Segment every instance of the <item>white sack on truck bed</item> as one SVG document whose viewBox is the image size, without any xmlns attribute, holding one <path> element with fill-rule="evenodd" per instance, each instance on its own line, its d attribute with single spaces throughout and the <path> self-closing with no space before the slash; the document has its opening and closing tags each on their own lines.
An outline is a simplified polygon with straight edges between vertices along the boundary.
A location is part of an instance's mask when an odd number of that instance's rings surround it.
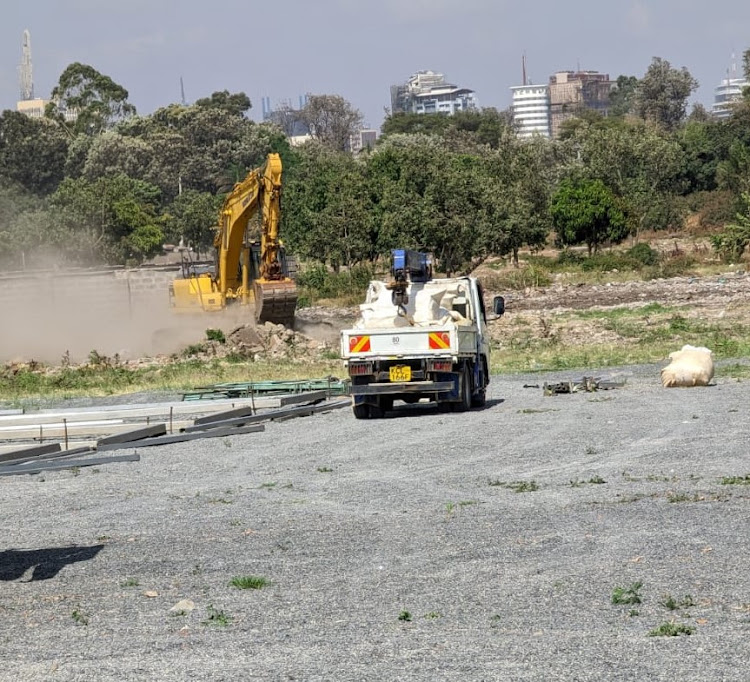
<svg viewBox="0 0 750 682">
<path fill-rule="evenodd" d="M 360 305 L 360 318 L 353 327 L 357 329 L 367 329 L 394 328 L 412 326 L 441 326 L 450 321 L 471 323 L 462 314 L 452 308 L 459 292 L 444 285 L 439 280 L 425 283 L 411 283 L 407 290 L 409 299 L 405 306 L 406 316 L 399 316 L 397 307 L 392 303 L 392 293 L 383 282 L 372 281 L 368 290 L 366 302 Z"/>
<path fill-rule="evenodd" d="M 661 370 L 661 379 L 664 387 L 681 387 L 704 386 L 708 385 L 714 375 L 714 365 L 712 357 L 712 351 L 704 347 L 696 347 L 689 345 L 684 345 L 682 349 L 669 354 L 670 364 Z"/>
</svg>

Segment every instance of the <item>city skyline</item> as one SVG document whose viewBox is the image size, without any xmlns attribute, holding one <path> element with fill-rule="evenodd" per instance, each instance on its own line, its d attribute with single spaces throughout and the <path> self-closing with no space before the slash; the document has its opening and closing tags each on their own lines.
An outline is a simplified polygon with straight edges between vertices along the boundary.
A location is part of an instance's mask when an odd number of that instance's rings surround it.
<svg viewBox="0 0 750 682">
<path fill-rule="evenodd" d="M 613 8 L 585 0 L 560 5 L 549 0 L 522 7 L 503 0 L 321 0 L 313 5 L 302 0 L 279 0 L 275 11 L 267 3 L 250 10 L 237 0 L 219 0 L 208 13 L 202 3 L 184 0 L 178 13 L 164 0 L 133 0 L 125 5 L 104 0 L 69 0 L 63 4 L 46 0 L 31 0 L 6 7 L 0 34 L 0 109 L 14 109 L 19 98 L 19 72 L 23 31 L 29 29 L 33 43 L 34 90 L 37 97 L 48 97 L 64 68 L 76 60 L 90 65 L 128 89 L 131 101 L 143 115 L 181 99 L 180 77 L 189 102 L 219 90 L 244 91 L 254 104 L 249 117 L 262 120 L 261 99 L 267 96 L 273 104 L 307 93 L 341 95 L 363 113 L 367 126 L 379 128 L 390 101 L 390 86 L 404 81 L 417 71 L 428 69 L 444 73 L 450 81 L 475 92 L 480 106 L 507 109 L 511 106 L 511 86 L 522 84 L 521 57 L 526 54 L 528 76 L 533 83 L 544 83 L 557 71 L 581 69 L 642 77 L 654 56 L 662 57 L 678 68 L 685 66 L 701 85 L 691 100 L 710 108 L 714 89 L 731 69 L 733 51 L 740 76 L 742 52 L 750 46 L 744 27 L 750 24 L 750 4 L 726 0 L 715 3 L 631 0 Z"/>
</svg>

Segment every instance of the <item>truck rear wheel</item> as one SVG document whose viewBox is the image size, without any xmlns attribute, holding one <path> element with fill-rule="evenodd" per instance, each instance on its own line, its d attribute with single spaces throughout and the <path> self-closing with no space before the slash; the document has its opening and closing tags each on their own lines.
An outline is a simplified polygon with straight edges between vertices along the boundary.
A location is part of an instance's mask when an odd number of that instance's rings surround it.
<svg viewBox="0 0 750 682">
<path fill-rule="evenodd" d="M 468 365 L 465 365 L 460 376 L 460 402 L 454 404 L 454 410 L 458 412 L 464 412 L 470 410 L 472 405 L 471 374 Z"/>
<path fill-rule="evenodd" d="M 363 403 L 358 404 L 353 404 L 352 406 L 354 417 L 357 419 L 368 419 L 370 416 L 370 405 Z"/>
</svg>

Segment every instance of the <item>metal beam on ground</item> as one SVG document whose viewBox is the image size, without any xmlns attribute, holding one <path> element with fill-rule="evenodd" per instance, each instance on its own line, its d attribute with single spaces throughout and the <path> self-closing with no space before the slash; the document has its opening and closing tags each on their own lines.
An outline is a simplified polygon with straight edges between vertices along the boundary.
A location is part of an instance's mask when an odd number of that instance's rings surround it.
<svg viewBox="0 0 750 682">
<path fill-rule="evenodd" d="M 229 419 L 253 416 L 256 412 L 252 406 L 248 406 L 201 417 L 195 420 L 195 425 L 209 424 L 216 422 L 223 422 Z M 317 391 L 308 393 L 281 397 L 280 400 L 286 401 L 278 406 L 281 407 L 291 404 L 295 404 L 303 402 L 310 403 L 325 400 L 326 396 L 325 391 Z"/>
<path fill-rule="evenodd" d="M 53 460 L 59 460 L 84 455 L 95 452 L 94 447 L 83 447 L 70 450 L 61 450 L 57 452 L 34 457 L 29 457 L 5 462 L 2 466 L 16 466 L 23 467 L 30 464 L 32 465 L 38 462 L 45 462 Z"/>
<path fill-rule="evenodd" d="M 215 400 L 200 402 L 179 402 L 109 405 L 92 408 L 68 408 L 56 410 L 43 410 L 25 413 L 0 416 L 0 427 L 21 425 L 60 422 L 64 419 L 69 423 L 77 421 L 92 421 L 98 419 L 126 419 L 149 418 L 206 414 L 254 404 L 259 408 L 277 408 L 281 406 L 280 396 L 273 397 L 239 398 Z"/>
<path fill-rule="evenodd" d="M 124 443 L 113 443 L 97 448 L 98 451 L 108 451 L 127 448 L 135 448 L 157 446 L 208 438 L 226 437 L 236 435 L 260 432 L 265 430 L 264 425 L 253 425 L 255 426 L 220 428 L 214 428 L 207 430 L 191 433 L 183 433 L 150 438 L 142 440 Z"/>
<path fill-rule="evenodd" d="M 119 443 L 123 443 L 141 440 L 147 438 L 165 435 L 167 428 L 165 423 L 158 424 L 131 430 L 124 433 L 115 434 L 101 439 L 97 441 L 97 449 L 101 449 L 102 446 Z"/>
<path fill-rule="evenodd" d="M 184 431 L 189 433 L 204 430 L 221 426 L 238 426 L 244 424 L 248 424 L 292 418 L 330 411 L 351 405 L 349 400 L 331 402 L 312 406 L 295 407 L 264 412 L 259 414 L 236 417 L 213 422 L 201 423 L 197 419 L 194 426 L 185 427 Z"/>
<path fill-rule="evenodd" d="M 30 475 L 52 471 L 101 465 L 118 462 L 131 462 L 140 460 L 140 454 L 132 454 L 108 457 L 90 458 L 82 460 L 71 460 L 63 463 L 59 462 L 52 462 L 44 466 L 32 467 L 0 467 L 0 477 L 19 475 Z"/>
<path fill-rule="evenodd" d="M 39 456 L 58 452 L 62 449 L 59 443 L 52 444 L 18 449 L 0 454 L 0 462 L 8 462 L 14 460 L 30 458 L 35 458 Z"/>
</svg>

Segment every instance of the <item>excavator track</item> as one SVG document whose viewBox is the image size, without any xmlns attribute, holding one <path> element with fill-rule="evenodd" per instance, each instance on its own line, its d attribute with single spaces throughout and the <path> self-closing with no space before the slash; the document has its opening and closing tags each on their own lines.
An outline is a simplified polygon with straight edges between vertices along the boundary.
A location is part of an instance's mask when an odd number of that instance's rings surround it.
<svg viewBox="0 0 750 682">
<path fill-rule="evenodd" d="M 258 280 L 254 281 L 255 301 L 255 316 L 258 323 L 270 322 L 283 325 L 291 328 L 293 326 L 298 294 L 294 281 L 287 279 L 275 281 L 271 280 L 262 281 Z"/>
</svg>

